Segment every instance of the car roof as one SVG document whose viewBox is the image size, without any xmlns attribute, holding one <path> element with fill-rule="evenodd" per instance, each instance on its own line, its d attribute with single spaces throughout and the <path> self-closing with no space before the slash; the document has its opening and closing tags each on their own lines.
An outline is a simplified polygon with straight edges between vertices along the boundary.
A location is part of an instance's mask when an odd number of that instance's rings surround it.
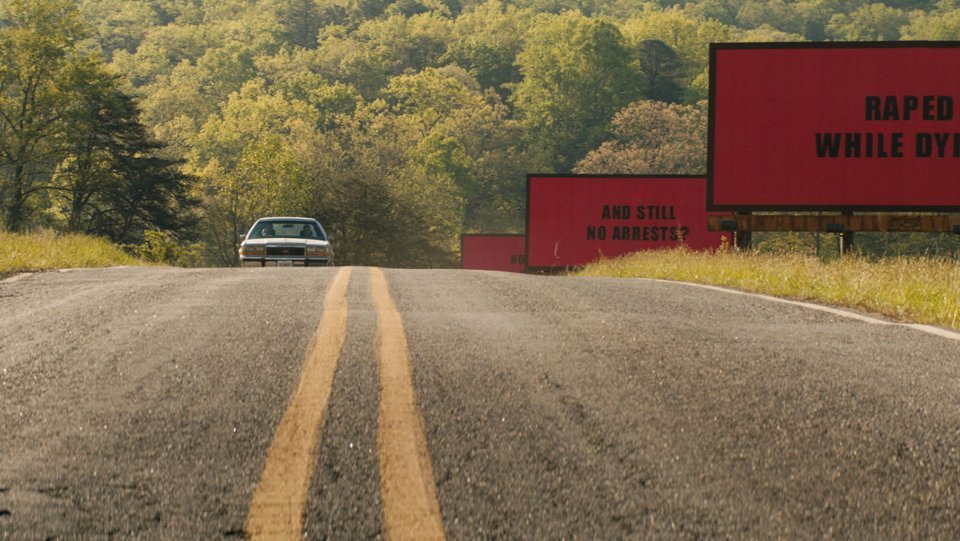
<svg viewBox="0 0 960 541">
<path fill-rule="evenodd" d="M 274 217 L 263 217 L 256 220 L 258 222 L 268 220 L 277 220 L 296 221 L 300 221 L 319 222 L 315 218 L 303 217 L 295 217 L 279 216 Z"/>
</svg>

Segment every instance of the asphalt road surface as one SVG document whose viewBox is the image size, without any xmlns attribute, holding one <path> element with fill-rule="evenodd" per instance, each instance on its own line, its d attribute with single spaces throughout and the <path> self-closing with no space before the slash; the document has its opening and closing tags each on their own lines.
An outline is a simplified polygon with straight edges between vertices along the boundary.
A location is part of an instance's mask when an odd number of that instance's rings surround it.
<svg viewBox="0 0 960 541">
<path fill-rule="evenodd" d="M 267 538 L 346 539 L 461 539 L 960 538 L 960 340 L 916 329 L 688 285 L 641 280 L 546 277 L 458 270 L 117 268 L 34 274 L 0 282 L 0 539 L 192 539 Z"/>
</svg>

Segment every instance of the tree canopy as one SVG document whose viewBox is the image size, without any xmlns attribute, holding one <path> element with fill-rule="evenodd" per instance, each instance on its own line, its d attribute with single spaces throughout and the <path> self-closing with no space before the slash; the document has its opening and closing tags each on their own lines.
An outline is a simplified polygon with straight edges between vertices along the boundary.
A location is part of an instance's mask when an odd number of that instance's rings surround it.
<svg viewBox="0 0 960 541">
<path fill-rule="evenodd" d="M 12 0 L 3 4 L 0 13 L 0 162 L 0 202 L 3 208 L 3 226 L 11 231 L 21 231 L 34 224 L 50 225 L 69 231 L 83 231 L 107 236 L 118 243 L 142 239 L 144 228 L 155 227 L 173 231 L 187 230 L 191 224 L 187 177 L 179 170 L 180 161 L 159 156 L 163 146 L 139 120 L 139 110 L 131 98 L 120 90 L 121 83 L 95 52 L 86 52 L 81 42 L 88 36 L 75 3 L 67 0 Z"/>
<path fill-rule="evenodd" d="M 338 242 L 338 262 L 422 266 L 452 265 L 461 232 L 523 231 L 524 176 L 531 172 L 701 173 L 704 169 L 708 44 L 727 41 L 959 39 L 960 9 L 949 0 L 657 0 L 82 0 L 0 0 L 0 205 L 5 229 L 44 227 L 104 235 L 121 242 L 140 242 L 145 230 L 158 229 L 200 242 L 210 264 L 234 264 L 237 237 L 262 214 L 305 214 L 322 220 Z"/>
</svg>

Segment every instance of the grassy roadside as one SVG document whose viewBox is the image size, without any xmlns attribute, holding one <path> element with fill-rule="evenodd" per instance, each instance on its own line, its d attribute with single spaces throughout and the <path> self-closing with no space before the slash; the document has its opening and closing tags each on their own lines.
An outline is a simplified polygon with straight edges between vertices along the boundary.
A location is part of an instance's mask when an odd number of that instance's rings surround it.
<svg viewBox="0 0 960 541">
<path fill-rule="evenodd" d="M 57 235 L 52 232 L 46 232 L 19 234 L 0 232 L 0 276 L 19 272 L 66 268 L 99 267 L 144 264 L 141 260 L 129 255 L 115 245 L 104 239 L 82 235 Z"/>
<path fill-rule="evenodd" d="M 812 256 L 762 254 L 750 252 L 728 252 L 706 253 L 680 249 L 642 252 L 615 259 L 602 260 L 586 267 L 576 274 L 582 276 L 638 277 L 665 279 L 723 286 L 766 294 L 857 308 L 886 315 L 895 319 L 960 329 L 960 262 L 951 260 L 905 257 L 892 258 L 875 261 L 859 257 L 848 257 L 840 260 L 824 261 Z"/>
</svg>

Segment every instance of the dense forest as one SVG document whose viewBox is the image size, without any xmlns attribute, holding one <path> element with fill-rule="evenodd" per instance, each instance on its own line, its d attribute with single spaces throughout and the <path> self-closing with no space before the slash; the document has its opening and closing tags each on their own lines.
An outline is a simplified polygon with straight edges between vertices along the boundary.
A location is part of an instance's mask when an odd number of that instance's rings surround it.
<svg viewBox="0 0 960 541">
<path fill-rule="evenodd" d="M 454 265 L 461 232 L 522 231 L 526 172 L 652 173 L 704 173 L 705 167 L 708 43 L 738 41 L 960 39 L 960 4 L 954 0 L 890 0 L 879 4 L 860 0 L 700 0 L 691 2 L 607 0 L 0 0 L 0 202 L 5 230 L 41 228 L 97 234 L 128 245 L 168 238 L 180 263 L 235 264 L 237 238 L 261 215 L 307 215 L 319 218 L 335 238 L 340 263 L 404 266 Z M 806 237 L 785 235 L 770 240 L 784 246 L 814 242 Z M 884 247 L 908 243 L 881 238 Z"/>
</svg>

